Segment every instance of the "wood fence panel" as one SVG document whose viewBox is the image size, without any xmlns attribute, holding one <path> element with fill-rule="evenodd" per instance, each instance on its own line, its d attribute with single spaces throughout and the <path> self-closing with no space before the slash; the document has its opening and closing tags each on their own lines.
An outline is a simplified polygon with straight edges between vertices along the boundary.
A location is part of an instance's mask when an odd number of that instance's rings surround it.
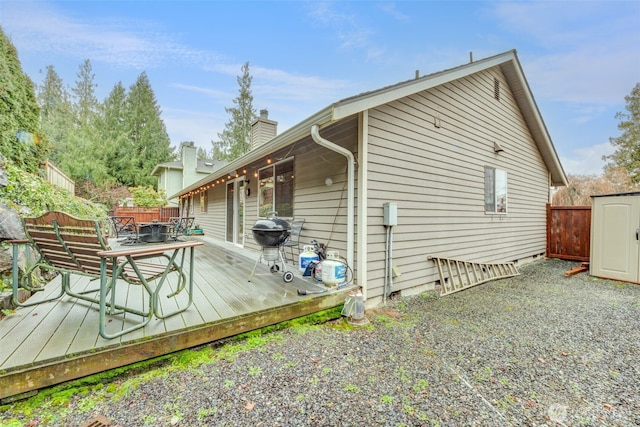
<svg viewBox="0 0 640 427">
<path fill-rule="evenodd" d="M 178 207 L 165 207 L 161 208 L 139 207 L 116 207 L 113 212 L 112 216 L 133 216 L 137 224 L 138 223 L 151 222 L 155 220 L 161 222 L 167 222 L 172 217 L 180 217 L 180 212 Z"/>
<path fill-rule="evenodd" d="M 547 203 L 547 257 L 589 262 L 590 252 L 591 207 L 592 206 L 552 206 Z"/>
</svg>

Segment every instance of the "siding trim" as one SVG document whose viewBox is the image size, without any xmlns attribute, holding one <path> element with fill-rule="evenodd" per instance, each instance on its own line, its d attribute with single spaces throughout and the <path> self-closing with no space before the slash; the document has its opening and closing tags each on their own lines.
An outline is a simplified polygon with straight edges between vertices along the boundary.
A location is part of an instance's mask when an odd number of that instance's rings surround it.
<svg viewBox="0 0 640 427">
<path fill-rule="evenodd" d="M 357 216 L 358 220 L 357 241 L 357 270 L 352 266 L 354 273 L 355 283 L 362 287 L 364 300 L 367 299 L 368 288 L 367 283 L 368 259 L 367 253 L 368 235 L 368 150 L 369 120 L 369 111 L 366 110 L 360 113 L 358 127 L 358 151 L 359 155 L 358 168 L 358 209 Z"/>
</svg>

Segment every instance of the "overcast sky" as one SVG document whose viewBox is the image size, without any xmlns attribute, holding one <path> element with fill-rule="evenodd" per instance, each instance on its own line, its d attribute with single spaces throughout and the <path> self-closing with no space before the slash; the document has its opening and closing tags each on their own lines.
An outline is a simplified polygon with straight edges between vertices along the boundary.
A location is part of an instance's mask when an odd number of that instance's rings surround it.
<svg viewBox="0 0 640 427">
<path fill-rule="evenodd" d="M 99 101 L 104 99 L 118 81 L 128 88 L 144 70 L 148 75 L 173 145 L 190 140 L 208 151 L 229 118 L 224 107 L 231 107 L 238 92 L 237 78 L 244 63 L 249 61 L 255 109 L 269 109 L 269 118 L 278 122 L 279 133 L 337 100 L 413 78 L 417 69 L 423 75 L 468 63 L 471 51 L 475 60 L 516 49 L 528 81 L 567 174 L 600 174 L 603 166 L 602 155 L 613 152 L 608 138 L 620 135 L 616 113 L 625 109 L 625 98 L 640 80 L 640 1 L 581 1 L 525 2 L 399 1 L 395 2 L 357 1 L 318 2 L 310 1 L 47 1 L 41 2 L 2 0 L 0 4 L 0 25 L 16 46 L 23 69 L 37 85 L 42 83 L 46 66 L 51 64 L 69 87 L 74 85 L 80 65 L 87 57 L 92 63 Z"/>
</svg>

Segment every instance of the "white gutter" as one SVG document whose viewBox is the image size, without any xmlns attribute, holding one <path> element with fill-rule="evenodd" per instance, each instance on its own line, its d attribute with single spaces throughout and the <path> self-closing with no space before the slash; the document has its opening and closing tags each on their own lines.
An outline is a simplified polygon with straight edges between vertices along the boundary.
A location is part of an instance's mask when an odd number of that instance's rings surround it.
<svg viewBox="0 0 640 427">
<path fill-rule="evenodd" d="M 347 158 L 347 235 L 347 240 L 346 244 L 347 248 L 347 263 L 350 268 L 354 269 L 354 259 L 355 203 L 355 160 L 353 154 L 348 150 L 340 146 L 321 137 L 319 131 L 319 126 L 315 123 L 311 128 L 311 137 L 317 144 L 335 152 L 341 154 Z"/>
</svg>

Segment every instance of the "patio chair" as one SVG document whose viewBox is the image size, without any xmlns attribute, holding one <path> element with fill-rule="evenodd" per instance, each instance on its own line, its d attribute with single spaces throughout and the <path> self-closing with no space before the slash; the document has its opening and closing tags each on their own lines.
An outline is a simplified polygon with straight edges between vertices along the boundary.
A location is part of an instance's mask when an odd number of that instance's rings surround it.
<svg viewBox="0 0 640 427">
<path fill-rule="evenodd" d="M 133 216 L 112 216 L 110 218 L 112 225 L 112 229 L 115 235 L 116 239 L 120 239 L 120 241 L 125 242 L 122 244 L 131 244 L 140 243 L 138 231 L 138 227 Z"/>
<path fill-rule="evenodd" d="M 171 217 L 169 220 L 169 235 L 174 241 L 178 241 L 178 238 L 180 235 L 189 234 L 195 220 L 195 217 Z"/>
<path fill-rule="evenodd" d="M 294 247 L 297 250 L 296 255 L 300 253 L 300 239 L 301 231 L 305 222 L 305 219 L 293 219 L 290 223 L 290 227 L 289 236 L 285 242 L 281 246 L 284 253 L 286 248 L 289 248 L 289 252 L 291 257 L 291 261 L 295 263 Z M 285 258 L 289 258 L 285 254 Z"/>
<path fill-rule="evenodd" d="M 58 299 L 65 294 L 89 302 L 99 304 L 100 314 L 99 333 L 106 339 L 114 338 L 143 327 L 149 323 L 153 316 L 162 319 L 185 311 L 192 304 L 194 246 L 202 246 L 202 242 L 186 242 L 112 250 L 105 241 L 107 237 L 99 221 L 79 219 L 62 212 L 53 211 L 36 218 L 25 218 L 23 222 L 28 240 L 13 241 L 13 300 L 16 305 L 24 307 Z M 43 300 L 22 303 L 18 302 L 18 245 L 27 243 L 39 252 L 38 261 L 26 268 L 21 283 L 22 287 L 31 291 L 38 291 L 31 284 L 31 274 L 36 268 L 56 271 L 62 275 L 60 291 L 53 297 Z M 171 313 L 161 313 L 158 297 L 164 284 L 173 272 L 177 277 L 176 290 L 166 297 L 174 297 L 186 288 L 188 293 L 188 302 Z M 144 310 L 122 305 L 116 303 L 116 285 L 120 280 L 132 285 L 142 285 L 146 294 Z M 144 317 L 142 321 L 115 333 L 106 333 L 107 314 L 129 313 Z M 71 273 L 86 276 L 93 280 L 99 280 L 100 287 L 79 292 L 71 291 Z M 189 275 L 188 280 L 184 270 L 186 249 L 190 247 Z M 87 295 L 99 292 L 99 298 Z M 150 285 L 156 283 L 155 289 Z"/>
</svg>

